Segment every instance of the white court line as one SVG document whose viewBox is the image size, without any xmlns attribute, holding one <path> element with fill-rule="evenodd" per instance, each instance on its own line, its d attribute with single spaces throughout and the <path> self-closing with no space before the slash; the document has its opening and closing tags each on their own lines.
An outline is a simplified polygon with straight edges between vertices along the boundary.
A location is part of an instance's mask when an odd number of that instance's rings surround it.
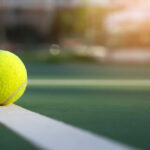
<svg viewBox="0 0 150 150">
<path fill-rule="evenodd" d="M 0 122 L 26 139 L 36 146 L 43 150 L 132 150 L 134 149 L 111 140 L 103 137 L 97 136 L 91 133 L 66 124 L 44 116 L 30 111 L 20 107 L 13 104 L 13 105 L 6 106 L 0 107 Z"/>
<path fill-rule="evenodd" d="M 90 80 L 86 79 L 81 80 L 83 79 L 30 79 L 29 81 L 29 85 L 34 86 L 39 86 L 37 85 L 42 86 L 150 86 L 150 80 L 136 80 L 120 79 L 116 79 L 112 80 L 108 79 L 109 80 L 105 79 L 92 79 L 94 80 L 88 79 Z"/>
</svg>

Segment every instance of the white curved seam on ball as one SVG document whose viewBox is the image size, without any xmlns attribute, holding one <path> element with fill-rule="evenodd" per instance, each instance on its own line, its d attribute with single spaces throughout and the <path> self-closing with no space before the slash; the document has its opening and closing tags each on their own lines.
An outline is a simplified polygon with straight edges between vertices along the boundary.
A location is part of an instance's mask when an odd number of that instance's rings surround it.
<svg viewBox="0 0 150 150">
<path fill-rule="evenodd" d="M 21 87 L 22 89 L 27 82 L 27 79 L 14 93 L 2 103 L 0 105 L 4 105 L 6 103 L 16 94 L 21 90 Z"/>
</svg>

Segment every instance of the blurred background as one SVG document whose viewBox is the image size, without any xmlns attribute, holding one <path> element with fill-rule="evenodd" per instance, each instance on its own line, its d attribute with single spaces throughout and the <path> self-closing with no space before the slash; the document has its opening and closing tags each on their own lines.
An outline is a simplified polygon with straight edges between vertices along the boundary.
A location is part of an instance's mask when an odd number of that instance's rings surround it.
<svg viewBox="0 0 150 150">
<path fill-rule="evenodd" d="M 87 130 L 101 136 L 101 135 L 125 144 L 142 149 L 150 150 L 150 146 L 149 142 L 150 136 L 149 132 L 150 122 L 150 42 L 150 0 L 0 0 L 0 49 L 4 49 L 9 50 L 19 55 L 27 67 L 29 80 L 29 84 L 27 91 L 21 99 L 16 102 L 20 106 L 74 126 Z M 10 150 L 19 143 L 15 138 L 8 139 L 9 137 L 6 133 L 5 140 L 2 133 L 1 142 L 1 148 L 8 146 Z M 30 149 L 22 146 L 24 148 L 13 148 L 16 149 Z M 13 144 L 8 144 L 8 141 L 12 141 Z"/>
<path fill-rule="evenodd" d="M 20 55 L 25 61 L 46 62 L 71 62 L 78 61 L 83 62 L 116 63 L 131 63 L 150 64 L 150 49 L 149 51 L 150 43 L 150 0 L 128 0 L 124 1 L 120 0 L 51 0 L 0 0 L 0 48 L 10 50 Z"/>
</svg>

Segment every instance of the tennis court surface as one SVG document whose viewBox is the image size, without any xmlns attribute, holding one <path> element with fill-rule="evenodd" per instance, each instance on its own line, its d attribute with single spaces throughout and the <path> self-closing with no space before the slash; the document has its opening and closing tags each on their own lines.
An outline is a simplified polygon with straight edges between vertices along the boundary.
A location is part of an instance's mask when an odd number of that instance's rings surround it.
<svg viewBox="0 0 150 150">
<path fill-rule="evenodd" d="M 127 150 L 138 149 L 149 150 L 150 146 L 149 141 L 150 137 L 149 133 L 150 121 L 150 71 L 149 67 L 131 66 L 118 66 L 88 64 L 79 64 L 31 64 L 27 66 L 29 77 L 29 84 L 25 94 L 16 104 L 5 107 L 0 107 L 0 120 L 1 124 L 0 129 L 0 139 L 1 149 L 6 150 L 12 149 L 33 150 L 41 149 L 62 150 Z"/>
</svg>

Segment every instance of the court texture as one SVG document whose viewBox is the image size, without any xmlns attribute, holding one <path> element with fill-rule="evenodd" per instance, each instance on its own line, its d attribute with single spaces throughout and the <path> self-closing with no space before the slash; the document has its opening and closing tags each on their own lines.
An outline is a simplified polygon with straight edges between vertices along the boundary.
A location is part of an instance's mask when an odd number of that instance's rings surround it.
<svg viewBox="0 0 150 150">
<path fill-rule="evenodd" d="M 122 65 L 109 65 L 86 63 L 39 64 L 27 64 L 28 76 L 29 76 L 28 87 L 23 97 L 14 104 L 7 106 L 0 106 L 0 150 L 15 150 L 19 149 L 26 150 L 150 150 L 150 133 L 150 66 Z"/>
</svg>

